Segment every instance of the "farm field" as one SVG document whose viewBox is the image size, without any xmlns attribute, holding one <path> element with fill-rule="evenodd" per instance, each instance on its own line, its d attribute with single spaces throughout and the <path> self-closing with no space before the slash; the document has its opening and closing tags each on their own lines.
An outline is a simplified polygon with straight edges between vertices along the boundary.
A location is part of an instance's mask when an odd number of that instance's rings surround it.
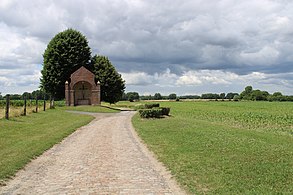
<svg viewBox="0 0 293 195">
<path fill-rule="evenodd" d="M 162 107 L 171 107 L 171 117 L 159 119 L 141 119 L 137 114 L 133 119 L 133 124 L 139 135 L 153 152 L 157 155 L 158 159 L 168 167 L 177 180 L 185 189 L 191 193 L 218 194 L 293 194 L 293 103 L 289 102 L 179 102 L 159 102 Z M 128 104 L 124 102 L 119 104 Z"/>
<path fill-rule="evenodd" d="M 66 112 L 58 108 L 54 109 L 50 109 L 45 112 L 33 113 L 27 116 L 22 116 L 9 119 L 11 120 L 0 119 L 0 185 L 2 180 L 6 179 L 14 175 L 16 171 L 20 169 L 33 158 L 41 154 L 46 150 L 50 148 L 54 145 L 73 132 L 79 127 L 88 123 L 94 118 L 91 116 L 74 114 Z"/>
</svg>

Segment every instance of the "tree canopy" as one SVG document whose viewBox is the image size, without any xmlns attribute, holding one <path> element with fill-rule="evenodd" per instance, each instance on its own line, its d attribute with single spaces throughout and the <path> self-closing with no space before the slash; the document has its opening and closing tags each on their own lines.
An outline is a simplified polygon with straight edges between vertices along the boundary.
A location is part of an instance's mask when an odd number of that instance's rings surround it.
<svg viewBox="0 0 293 195">
<path fill-rule="evenodd" d="M 120 75 L 107 57 L 103 56 L 97 56 L 91 57 L 91 50 L 89 46 L 86 37 L 76 30 L 69 29 L 57 34 L 49 43 L 43 55 L 44 58 L 41 82 L 41 89 L 48 93 L 56 99 L 63 99 L 65 96 L 65 82 L 70 79 L 71 74 L 82 66 L 88 69 L 94 73 L 97 81 L 99 81 L 101 85 L 101 100 L 111 103 L 114 103 L 120 100 L 125 88 L 125 84 Z"/>
<path fill-rule="evenodd" d="M 159 93 L 155 93 L 154 98 L 156 100 L 161 100 L 162 99 L 162 95 Z"/>
<path fill-rule="evenodd" d="M 175 100 L 177 97 L 178 96 L 174 93 L 170 94 L 169 94 L 168 98 L 171 100 Z"/>
<path fill-rule="evenodd" d="M 96 75 L 96 79 L 100 82 L 101 86 L 101 100 L 104 101 L 111 103 L 115 103 L 119 101 L 121 98 L 123 94 L 125 88 L 125 84 L 120 74 L 116 71 L 114 67 L 108 58 L 104 56 L 101 56 L 95 55 L 92 59 L 93 70 L 92 70 L 95 75 Z"/>
<path fill-rule="evenodd" d="M 44 58 L 41 82 L 41 88 L 45 90 L 47 93 L 51 94 L 54 98 L 61 99 L 65 97 L 64 86 L 65 88 L 65 83 L 73 72 L 82 66 L 84 66 L 89 69 L 91 69 L 91 62 L 90 64 L 91 56 L 91 50 L 88 44 L 86 37 L 79 32 L 73 29 L 69 29 L 55 35 L 48 45 L 43 55 Z"/>
</svg>

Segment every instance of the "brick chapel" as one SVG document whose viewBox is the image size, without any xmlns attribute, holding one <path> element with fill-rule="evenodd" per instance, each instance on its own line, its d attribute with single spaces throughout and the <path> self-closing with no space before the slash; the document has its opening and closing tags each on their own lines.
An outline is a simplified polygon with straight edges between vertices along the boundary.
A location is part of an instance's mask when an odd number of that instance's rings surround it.
<svg viewBox="0 0 293 195">
<path fill-rule="evenodd" d="M 71 74 L 70 79 L 70 83 L 66 80 L 65 87 L 65 94 L 66 104 L 67 106 L 88 105 L 100 105 L 101 103 L 100 90 L 100 84 L 99 82 L 95 83 L 95 75 L 90 71 L 83 66 L 77 70 L 73 73 Z"/>
</svg>

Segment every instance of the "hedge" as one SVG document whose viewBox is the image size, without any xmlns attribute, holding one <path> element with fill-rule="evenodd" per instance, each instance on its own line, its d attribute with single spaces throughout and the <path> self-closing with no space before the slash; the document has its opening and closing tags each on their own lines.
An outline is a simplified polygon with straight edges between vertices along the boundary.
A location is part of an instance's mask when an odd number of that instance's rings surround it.
<svg viewBox="0 0 293 195">
<path fill-rule="evenodd" d="M 160 118 L 162 115 L 162 109 L 142 109 L 144 110 L 139 110 L 140 117 L 143 118 Z"/>
<path fill-rule="evenodd" d="M 169 116 L 170 110 L 170 108 L 168 107 L 160 107 L 161 111 L 162 111 L 162 115 L 164 115 Z"/>
<path fill-rule="evenodd" d="M 160 107 L 160 104 L 158 103 L 154 103 L 152 104 L 145 104 L 145 108 L 147 109 L 151 109 L 156 107 Z"/>
</svg>

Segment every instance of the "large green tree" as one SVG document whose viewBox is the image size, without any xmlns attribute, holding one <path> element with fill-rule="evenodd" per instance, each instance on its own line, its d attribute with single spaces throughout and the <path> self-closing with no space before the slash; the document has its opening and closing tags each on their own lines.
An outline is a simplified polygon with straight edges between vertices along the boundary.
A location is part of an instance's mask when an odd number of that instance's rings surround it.
<svg viewBox="0 0 293 195">
<path fill-rule="evenodd" d="M 69 29 L 64 31 L 57 34 L 49 43 L 43 55 L 44 58 L 41 82 L 41 88 L 51 95 L 56 99 L 60 99 L 64 98 L 65 94 L 64 89 L 66 80 L 68 80 L 73 72 L 82 66 L 84 66 L 89 69 L 92 69 L 90 61 L 91 59 L 91 51 L 87 41 L 86 37 L 79 32 L 73 29 Z"/>
<path fill-rule="evenodd" d="M 101 100 L 104 101 L 111 103 L 115 103 L 119 101 L 121 98 L 123 94 L 125 87 L 125 83 L 121 76 L 116 70 L 108 58 L 104 56 L 100 56 L 96 55 L 92 58 L 92 71 L 95 75 L 98 82 L 99 81 L 101 85 Z"/>
</svg>

